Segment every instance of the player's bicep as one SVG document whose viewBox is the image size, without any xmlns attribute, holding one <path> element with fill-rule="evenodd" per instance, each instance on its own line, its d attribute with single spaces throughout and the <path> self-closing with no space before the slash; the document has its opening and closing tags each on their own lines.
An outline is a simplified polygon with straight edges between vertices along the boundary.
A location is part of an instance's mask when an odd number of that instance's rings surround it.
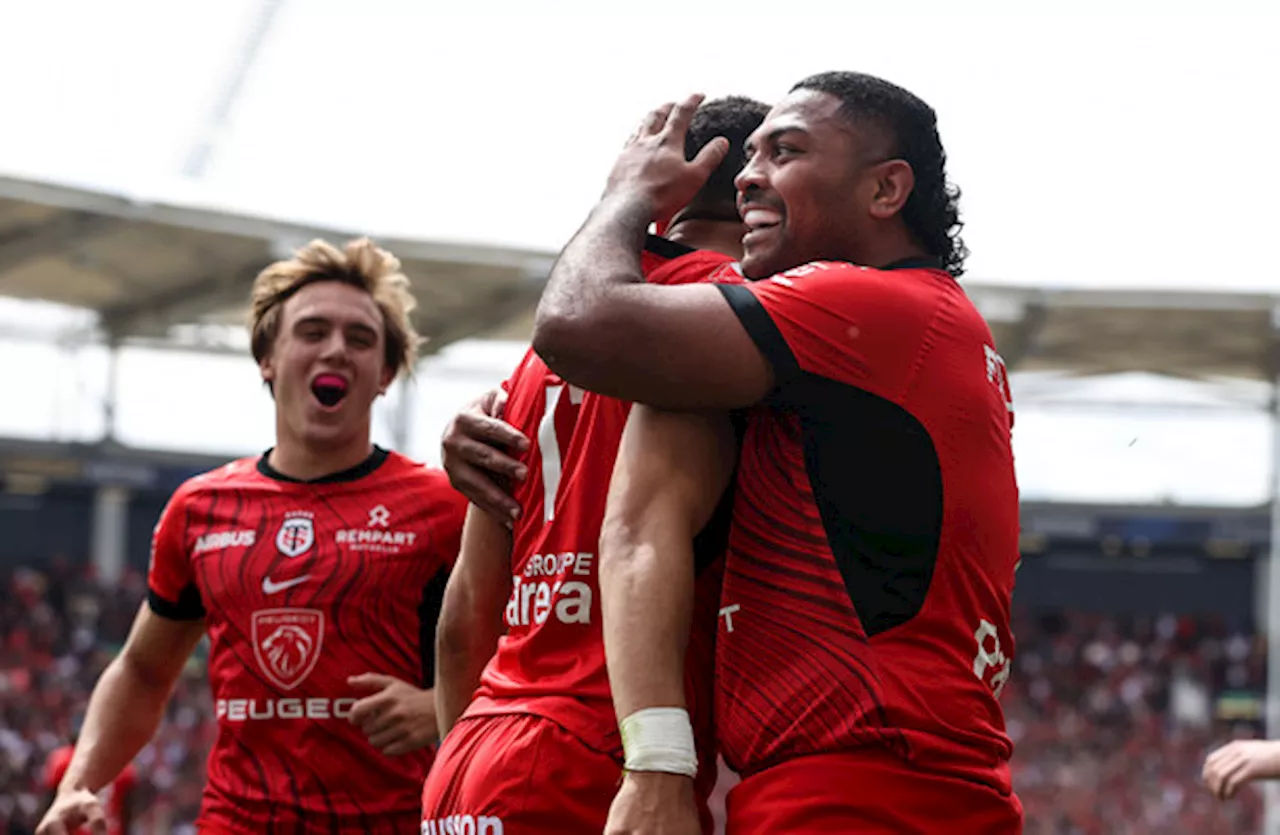
<svg viewBox="0 0 1280 835">
<path fill-rule="evenodd" d="M 736 436 L 728 413 L 671 412 L 638 405 L 633 408 L 627 422 L 611 482 L 605 526 L 608 536 L 629 539 L 645 536 L 644 530 L 663 529 L 692 538 L 710 519 L 731 478 L 737 458 Z"/>
<path fill-rule="evenodd" d="M 773 386 L 772 369 L 721 293 L 711 284 L 673 286 L 630 284 L 611 289 L 607 298 L 571 315 L 538 321 L 533 345 L 551 369 L 568 381 L 586 389 L 617 398 L 670 409 L 728 409 L 751 405 L 761 400 Z"/>
<path fill-rule="evenodd" d="M 206 625 L 204 619 L 186 620 L 174 620 L 156 614 L 145 602 L 140 608 L 121 654 L 121 661 L 136 675 L 150 686 L 159 688 L 171 686 L 178 677 L 189 656 L 205 632 Z"/>
</svg>

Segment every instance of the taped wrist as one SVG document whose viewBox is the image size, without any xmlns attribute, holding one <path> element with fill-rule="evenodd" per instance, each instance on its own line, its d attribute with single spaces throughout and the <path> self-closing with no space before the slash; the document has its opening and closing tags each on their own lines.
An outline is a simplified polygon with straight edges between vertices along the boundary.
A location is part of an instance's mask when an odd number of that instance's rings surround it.
<svg viewBox="0 0 1280 835">
<path fill-rule="evenodd" d="M 629 772 L 659 772 L 683 775 L 691 778 L 696 776 L 698 764 L 693 732 L 688 712 L 682 708 L 661 707 L 639 710 L 622 719 L 620 726 L 625 758 L 624 767 Z"/>
</svg>

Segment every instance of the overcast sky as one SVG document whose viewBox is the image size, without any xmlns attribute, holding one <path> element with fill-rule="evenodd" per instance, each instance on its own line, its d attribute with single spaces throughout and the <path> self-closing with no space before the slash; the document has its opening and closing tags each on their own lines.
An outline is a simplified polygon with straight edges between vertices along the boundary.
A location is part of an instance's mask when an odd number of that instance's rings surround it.
<svg viewBox="0 0 1280 835">
<path fill-rule="evenodd" d="M 469 8 L 408 0 L 286 0 L 280 4 L 199 180 L 181 174 L 197 143 L 209 137 L 215 102 L 235 69 L 264 4 L 247 0 L 44 0 L 1 5 L 4 131 L 0 131 L 0 172 L 387 235 L 560 248 L 598 195 L 614 152 L 648 107 L 690 91 L 776 98 L 807 73 L 836 68 L 875 72 L 913 89 L 937 108 L 953 179 L 962 186 L 972 282 L 1063 286 L 1280 290 L 1280 274 L 1269 251 L 1278 224 L 1280 20 L 1275 2 L 1074 2 L 1052 17 L 1012 2 L 899 2 L 888 16 L 882 4 L 831 2 L 662 4 L 645 13 L 613 3 L 492 0 Z M 1252 503 L 1267 495 L 1269 427 L 1258 411 L 1087 410 L 1027 405 L 1018 412 L 1017 449 L 1024 493 L 1040 497 Z M 120 435 L 135 444 L 247 453 L 270 443 L 270 406 L 248 361 L 129 351 L 120 362 Z M 91 438 L 98 430 L 103 357 L 0 341 L 9 380 L 0 433 Z M 440 426 L 458 403 L 506 374 L 521 346 L 469 343 L 424 366 L 415 389 L 413 452 L 433 459 Z M 1150 401 L 1202 396 L 1130 379 L 1097 383 L 1093 395 Z M 55 322 L 58 316 L 0 303 L 0 318 Z"/>
</svg>

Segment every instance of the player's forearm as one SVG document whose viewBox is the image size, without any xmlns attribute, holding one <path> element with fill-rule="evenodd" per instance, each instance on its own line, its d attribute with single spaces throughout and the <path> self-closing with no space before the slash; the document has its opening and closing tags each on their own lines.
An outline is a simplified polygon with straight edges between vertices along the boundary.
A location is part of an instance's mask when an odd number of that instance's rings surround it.
<svg viewBox="0 0 1280 835">
<path fill-rule="evenodd" d="M 499 639 L 505 631 L 503 612 L 511 588 L 510 559 L 512 541 L 510 532 L 491 516 L 473 505 L 468 508 L 459 557 L 446 587 L 436 631 L 435 688 L 436 716 L 440 737 L 444 737 L 466 709 L 479 683 L 482 671 L 494 653 Z"/>
<path fill-rule="evenodd" d="M 618 719 L 649 707 L 685 707 L 684 662 L 694 605 L 694 535 L 708 523 L 731 478 L 737 454 L 736 437 L 728 415 L 666 412 L 637 404 L 630 414 L 615 467 L 601 540 L 600 577 L 606 657 Z"/>
<path fill-rule="evenodd" d="M 481 673 L 495 650 L 501 632 L 489 619 L 466 615 L 465 601 L 458 600 L 453 612 L 442 611 L 440 626 L 437 631 L 436 666 L 434 694 L 439 735 L 443 738 L 463 714 L 479 684 Z"/>
<path fill-rule="evenodd" d="M 1280 740 L 1269 740 L 1261 743 L 1265 751 L 1265 755 L 1257 758 L 1255 767 L 1256 779 L 1267 780 L 1275 780 L 1280 779 Z"/>
<path fill-rule="evenodd" d="M 617 344 L 618 320 L 630 313 L 617 291 L 644 281 L 641 257 L 652 208 L 644 201 L 624 196 L 606 198 L 595 209 L 555 262 L 538 306 L 533 333 L 533 347 L 549 366 L 567 380 L 588 388 L 597 375 L 606 373 L 613 350 L 632 350 L 636 347 Z"/>
<path fill-rule="evenodd" d="M 684 664 L 694 602 L 694 562 L 691 536 L 671 536 L 671 526 L 631 528 L 614 525 L 602 536 L 600 570 L 603 630 L 607 663 L 615 710 L 620 721 L 636 711 L 654 707 L 685 707 Z"/>
<path fill-rule="evenodd" d="M 107 666 L 92 693 L 83 726 L 75 747 L 74 755 L 58 788 L 73 789 L 84 788 L 96 792 L 116 778 L 152 737 L 159 726 L 173 683 L 150 679 L 132 664 L 124 653 Z"/>
</svg>

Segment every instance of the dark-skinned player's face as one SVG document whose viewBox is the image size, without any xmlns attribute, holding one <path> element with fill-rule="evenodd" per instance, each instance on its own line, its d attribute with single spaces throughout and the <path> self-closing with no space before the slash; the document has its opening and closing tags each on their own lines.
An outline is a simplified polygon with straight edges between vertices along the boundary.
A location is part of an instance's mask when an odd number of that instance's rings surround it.
<svg viewBox="0 0 1280 835">
<path fill-rule="evenodd" d="M 884 159 L 881 142 L 871 141 L 839 113 L 841 101 L 830 94 L 798 89 L 776 104 L 747 142 L 747 163 L 736 179 L 739 210 L 745 225 L 743 271 L 750 278 L 760 279 L 813 260 L 856 260 L 871 221 L 870 207 L 876 200 L 880 164 Z"/>
<path fill-rule="evenodd" d="M 393 375 L 385 363 L 384 324 L 380 310 L 367 291 L 339 282 L 325 281 L 305 286 L 284 302 L 280 315 L 279 331 L 269 353 L 260 365 L 263 380 L 271 382 L 278 415 L 293 437 L 321 447 L 349 442 L 362 432 L 367 433 L 373 401 L 388 388 Z"/>
</svg>

